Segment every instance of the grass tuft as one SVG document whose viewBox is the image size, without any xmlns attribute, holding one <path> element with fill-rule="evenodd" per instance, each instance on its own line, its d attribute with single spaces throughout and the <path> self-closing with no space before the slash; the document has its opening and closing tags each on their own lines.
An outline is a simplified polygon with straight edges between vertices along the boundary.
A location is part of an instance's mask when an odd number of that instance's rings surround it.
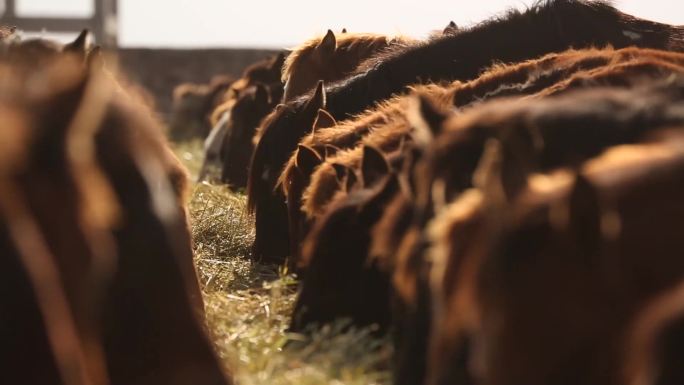
<svg viewBox="0 0 684 385">
<path fill-rule="evenodd" d="M 388 341 L 372 338 L 372 329 L 353 329 L 344 319 L 316 330 L 309 336 L 289 334 L 287 330 L 296 295 L 297 279 L 277 267 L 254 262 L 250 257 L 250 247 L 254 238 L 254 219 L 246 214 L 246 200 L 244 195 L 232 192 L 225 187 L 206 183 L 194 185 L 192 197 L 189 207 L 195 251 L 195 260 L 204 294 L 208 326 L 218 352 L 239 385 L 267 384 L 282 385 L 296 384 L 300 385 L 319 384 L 349 385 L 364 384 L 389 384 L 391 380 L 387 367 L 391 351 Z M 176 153 L 187 165 L 194 178 L 201 163 L 201 146 L 196 143 L 186 143 L 176 146 Z"/>
</svg>

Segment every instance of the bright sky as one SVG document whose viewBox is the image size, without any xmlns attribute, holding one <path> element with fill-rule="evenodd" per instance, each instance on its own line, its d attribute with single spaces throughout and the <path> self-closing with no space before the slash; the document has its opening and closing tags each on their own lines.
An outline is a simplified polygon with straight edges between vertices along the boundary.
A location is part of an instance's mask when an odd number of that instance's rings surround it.
<svg viewBox="0 0 684 385">
<path fill-rule="evenodd" d="M 442 28 L 451 20 L 463 26 L 475 23 L 511 7 L 523 8 L 534 0 L 317 0 L 119 0 L 119 41 L 122 46 L 185 47 L 290 47 L 314 35 L 322 33 L 329 28 L 338 31 L 344 27 L 351 31 L 375 32 L 389 34 L 404 34 L 421 38 L 433 30 Z M 615 0 L 618 8 L 644 18 L 676 24 L 684 24 L 684 0 Z M 93 11 L 92 0 L 16 0 L 18 14 L 86 15 Z"/>
</svg>

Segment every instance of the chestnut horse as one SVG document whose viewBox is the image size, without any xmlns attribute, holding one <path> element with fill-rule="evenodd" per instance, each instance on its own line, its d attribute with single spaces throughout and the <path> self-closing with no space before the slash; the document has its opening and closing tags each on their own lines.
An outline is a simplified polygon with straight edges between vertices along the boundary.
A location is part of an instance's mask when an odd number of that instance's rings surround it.
<svg viewBox="0 0 684 385">
<path fill-rule="evenodd" d="M 311 39 L 300 45 L 290 52 L 283 67 L 282 81 L 285 85 L 285 93 L 283 97 L 283 102 L 289 102 L 313 89 L 319 80 L 329 83 L 343 79 L 352 72 L 365 60 L 381 52 L 412 43 L 410 39 L 402 37 L 390 37 L 383 35 L 363 33 L 344 33 L 336 35 L 329 29 L 324 36 Z"/>
</svg>

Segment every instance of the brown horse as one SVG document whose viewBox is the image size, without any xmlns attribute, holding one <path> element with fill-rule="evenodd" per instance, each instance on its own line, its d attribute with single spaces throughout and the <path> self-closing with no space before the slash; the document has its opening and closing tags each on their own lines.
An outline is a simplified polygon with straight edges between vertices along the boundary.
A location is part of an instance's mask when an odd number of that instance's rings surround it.
<svg viewBox="0 0 684 385">
<path fill-rule="evenodd" d="M 329 83 L 341 80 L 351 73 L 365 60 L 383 51 L 402 46 L 413 41 L 407 38 L 399 37 L 390 38 L 384 35 L 361 33 L 344 33 L 336 35 L 329 29 L 324 36 L 311 39 L 300 45 L 290 52 L 283 67 L 282 81 L 285 85 L 285 93 L 283 97 L 283 102 L 289 102 L 313 89 L 319 80 Z"/>
<path fill-rule="evenodd" d="M 23 271 L 2 283 L 8 286 L 0 301 L 3 307 L 0 330 L 21 345 L 4 345 L 1 354 L 11 368 L 9 376 L 23 383 L 29 375 L 40 383 L 200 383 L 223 384 L 228 383 L 201 325 L 202 303 L 192 261 L 192 253 L 184 208 L 185 172 L 170 151 L 157 124 L 101 71 L 85 69 L 77 55 L 67 55 L 27 71 L 11 61 L 0 63 L 2 91 L 0 110 L 7 126 L 2 176 L 1 240 L 3 250 L 8 250 L 11 270 L 3 270 L 3 275 Z M 17 289 L 21 296 L 19 302 L 5 294 L 14 295 Z M 37 363 L 33 351 L 45 358 Z"/>
<path fill-rule="evenodd" d="M 326 109 L 334 118 L 339 120 L 360 112 L 374 103 L 403 91 L 406 86 L 423 81 L 466 80 L 476 77 L 482 69 L 496 61 L 514 62 L 572 47 L 603 46 L 611 43 L 614 47 L 639 46 L 681 50 L 680 30 L 674 27 L 643 20 L 621 13 L 604 3 L 569 0 L 546 1 L 522 13 L 513 12 L 505 17 L 492 20 L 455 34 L 449 34 L 422 44 L 415 44 L 374 57 L 356 70 L 355 74 L 327 89 L 325 102 L 317 105 Z M 287 216 L 281 193 L 273 193 L 279 173 L 299 141 L 311 127 L 316 115 L 308 106 L 312 106 L 312 97 L 306 96 L 289 103 L 286 108 L 278 109 L 264 122 L 261 138 L 255 150 L 248 184 L 249 208 L 256 211 L 257 231 L 255 255 L 284 255 L 288 253 Z M 278 241 L 267 245 L 261 238 Z M 477 49 L 484 45 L 488 50 Z"/>
</svg>

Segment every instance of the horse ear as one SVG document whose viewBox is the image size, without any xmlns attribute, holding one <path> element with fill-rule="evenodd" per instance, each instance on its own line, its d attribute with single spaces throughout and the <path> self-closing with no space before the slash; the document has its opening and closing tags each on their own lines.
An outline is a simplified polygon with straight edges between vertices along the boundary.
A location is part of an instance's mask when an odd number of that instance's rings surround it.
<svg viewBox="0 0 684 385">
<path fill-rule="evenodd" d="M 444 28 L 443 33 L 445 35 L 457 32 L 458 30 L 459 32 L 459 28 L 457 25 L 454 21 L 450 21 L 448 25 Z"/>
<path fill-rule="evenodd" d="M 259 104 L 264 105 L 268 104 L 269 100 L 269 92 L 263 84 L 259 83 L 254 87 L 256 87 L 253 96 L 254 101 Z"/>
<path fill-rule="evenodd" d="M 333 145 L 325 145 L 324 148 L 325 156 L 326 158 L 330 157 L 334 155 L 340 151 L 340 148 L 337 147 Z"/>
<path fill-rule="evenodd" d="M 362 165 L 361 169 L 362 173 L 362 178 L 364 187 L 369 187 L 380 179 L 380 178 L 388 173 L 390 169 L 389 165 L 383 154 L 379 150 L 372 146 L 364 145 L 363 148 Z"/>
<path fill-rule="evenodd" d="M 295 164 L 297 168 L 306 174 L 311 174 L 316 167 L 322 163 L 322 160 L 316 151 L 309 147 L 304 145 L 298 145 L 296 159 Z"/>
<path fill-rule="evenodd" d="M 336 38 L 333 32 L 329 29 L 326 34 L 316 48 L 316 52 L 320 55 L 324 56 L 328 56 L 333 54 L 336 48 Z"/>
<path fill-rule="evenodd" d="M 343 28 L 341 32 L 343 34 L 347 33 L 347 29 L 345 28 Z"/>
<path fill-rule="evenodd" d="M 601 221 L 602 217 L 598 193 L 596 189 L 588 179 L 581 174 L 577 174 L 567 204 L 567 228 L 575 244 L 583 255 L 594 255 L 599 249 L 602 237 Z"/>
<path fill-rule="evenodd" d="M 283 52 L 279 52 L 273 59 L 269 68 L 272 72 L 277 72 L 279 75 L 285 61 L 285 55 Z"/>
<path fill-rule="evenodd" d="M 96 68 L 100 69 L 104 68 L 105 64 L 104 59 L 102 55 L 101 48 L 99 45 L 97 45 L 89 51 L 86 56 L 86 62 L 89 68 Z"/>
<path fill-rule="evenodd" d="M 315 120 L 313 126 L 314 133 L 320 129 L 333 127 L 337 124 L 336 120 L 326 111 L 323 109 L 319 109 Z"/>
<path fill-rule="evenodd" d="M 341 164 L 337 163 L 333 163 L 332 166 L 335 170 L 336 178 L 339 183 L 343 183 L 342 182 L 347 175 L 347 170 L 349 169 L 345 166 Z"/>
<path fill-rule="evenodd" d="M 305 110 L 309 111 L 312 117 L 316 116 L 318 111 L 325 108 L 326 104 L 326 95 L 324 83 L 321 79 L 318 83 L 314 93 L 305 106 Z"/>
<path fill-rule="evenodd" d="M 81 32 L 73 42 L 69 43 L 64 46 L 64 51 L 76 53 L 82 55 L 86 55 L 89 34 L 89 30 L 84 28 Z"/>
<path fill-rule="evenodd" d="M 448 119 L 448 115 L 436 107 L 433 102 L 424 95 L 420 95 L 411 100 L 407 117 L 413 128 L 412 134 L 416 143 L 422 146 L 426 146 L 442 131 L 444 122 Z"/>
<path fill-rule="evenodd" d="M 356 174 L 353 169 L 348 169 L 346 173 L 345 190 L 346 192 L 350 192 L 357 185 L 358 181 Z"/>
</svg>

